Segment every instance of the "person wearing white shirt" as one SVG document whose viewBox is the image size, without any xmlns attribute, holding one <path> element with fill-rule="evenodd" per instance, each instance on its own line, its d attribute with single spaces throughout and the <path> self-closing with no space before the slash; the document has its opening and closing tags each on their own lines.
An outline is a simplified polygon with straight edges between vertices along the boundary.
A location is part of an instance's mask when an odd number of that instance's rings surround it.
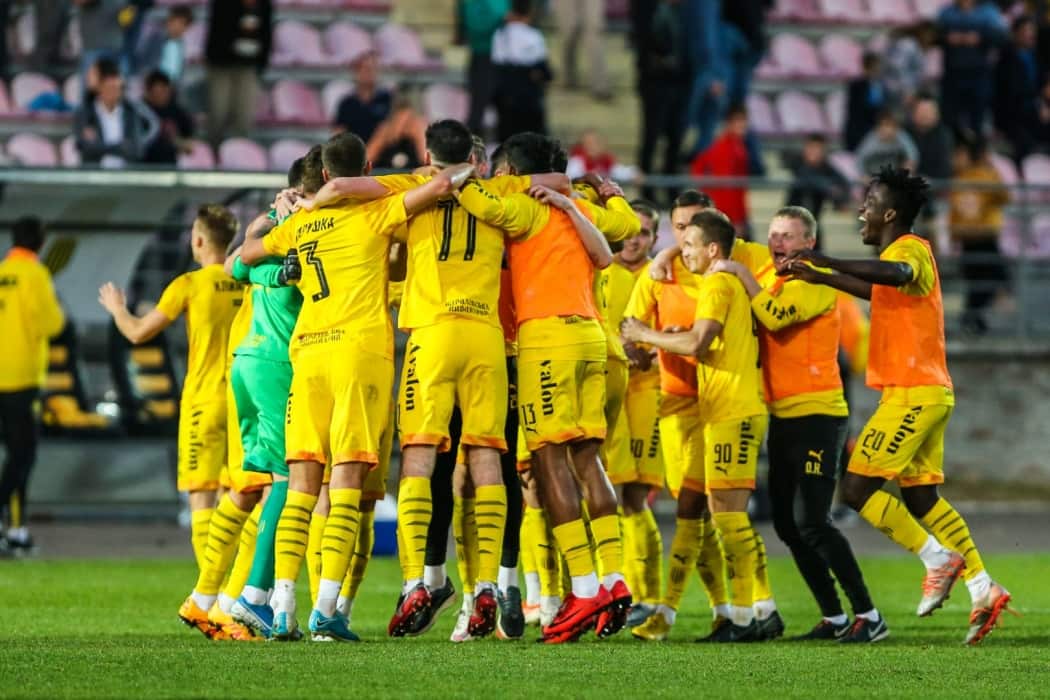
<svg viewBox="0 0 1050 700">
<path fill-rule="evenodd" d="M 74 117 L 74 134 L 77 148 L 84 164 L 96 164 L 104 168 L 119 168 L 129 163 L 141 162 L 147 149 L 159 132 L 159 124 L 152 112 L 135 101 L 125 98 L 123 94 L 123 81 L 116 63 L 104 58 L 96 64 L 98 83 L 94 98 L 87 100 L 78 109 Z"/>
<path fill-rule="evenodd" d="M 495 32 L 492 41 L 492 59 L 496 73 L 496 91 L 495 100 L 499 115 L 498 140 L 504 140 L 514 134 L 528 131 L 547 134 L 545 106 L 545 88 L 552 78 L 545 39 L 540 31 L 530 25 L 532 6 L 531 0 L 514 0 L 505 25 Z"/>
</svg>

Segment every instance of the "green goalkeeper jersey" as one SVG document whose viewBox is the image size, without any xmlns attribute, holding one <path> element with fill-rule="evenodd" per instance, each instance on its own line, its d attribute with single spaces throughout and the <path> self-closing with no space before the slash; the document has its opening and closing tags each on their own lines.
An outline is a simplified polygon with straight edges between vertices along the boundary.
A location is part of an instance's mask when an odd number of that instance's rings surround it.
<svg viewBox="0 0 1050 700">
<path fill-rule="evenodd" d="M 245 265 L 238 256 L 234 261 L 233 276 L 236 280 L 252 283 L 252 314 L 251 325 L 248 332 L 234 354 L 255 357 L 274 361 L 289 362 L 289 342 L 304 298 L 297 287 L 281 285 L 277 279 L 282 268 L 281 258 L 270 257 L 253 266 Z"/>
</svg>

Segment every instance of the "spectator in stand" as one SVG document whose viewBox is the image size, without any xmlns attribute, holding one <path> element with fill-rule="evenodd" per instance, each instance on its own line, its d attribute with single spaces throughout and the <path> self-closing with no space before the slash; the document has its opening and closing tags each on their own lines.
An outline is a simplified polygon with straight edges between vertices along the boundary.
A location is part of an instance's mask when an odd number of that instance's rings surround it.
<svg viewBox="0 0 1050 700">
<path fill-rule="evenodd" d="M 62 62 L 59 51 L 63 35 L 69 23 L 73 4 L 72 0 L 33 0 L 31 4 L 34 12 L 36 31 L 34 50 L 29 60 L 29 67 L 36 72 L 47 72 Z M 10 0 L 5 0 L 5 4 L 10 4 Z M 6 21 L 3 26 L 7 27 Z"/>
<path fill-rule="evenodd" d="M 1005 137 L 1011 146 L 1014 159 L 1018 164 L 1037 147 L 1039 139 L 1039 99 L 1041 80 L 1035 49 L 1036 43 L 1036 23 L 1030 16 L 1021 16 L 1014 20 L 1012 27 L 1012 40 L 1000 53 L 994 75 L 994 87 L 995 95 L 993 113 L 995 126 Z"/>
<path fill-rule="evenodd" d="M 122 52 L 125 29 L 130 25 L 137 10 L 125 0 L 72 0 L 79 12 L 79 22 L 82 50 L 80 58 L 80 75 L 84 75 L 88 68 L 100 59 L 107 58 L 117 61 L 121 72 L 126 75 L 128 71 L 127 57 Z"/>
<path fill-rule="evenodd" d="M 721 21 L 720 3 L 709 0 L 683 0 L 683 26 L 692 84 L 687 109 L 687 128 L 696 128 L 696 139 L 689 151 L 689 159 L 693 160 L 710 145 L 728 104 L 728 85 L 733 73 Z"/>
<path fill-rule="evenodd" d="M 155 30 L 146 36 L 138 53 L 138 63 L 143 73 L 150 73 L 158 69 L 168 76 L 174 86 L 178 86 L 181 80 L 186 60 L 186 50 L 183 38 L 195 19 L 190 5 L 182 4 L 172 6 L 169 10 L 162 30 Z"/>
<path fill-rule="evenodd" d="M 727 99 L 730 104 L 744 103 L 749 95 L 752 76 L 766 49 L 767 39 L 765 30 L 766 12 L 773 4 L 771 0 L 728 0 L 722 3 L 722 30 L 725 36 L 731 70 L 727 93 Z"/>
<path fill-rule="evenodd" d="M 696 177 L 712 176 L 745 178 L 750 174 L 748 149 L 746 139 L 748 128 L 748 116 L 744 105 L 734 105 L 728 109 L 723 129 L 719 137 L 691 163 L 690 174 Z M 747 186 L 701 186 L 702 189 L 711 197 L 715 206 L 729 217 L 740 237 L 748 238 Z"/>
<path fill-rule="evenodd" d="M 1047 79 L 1042 85 L 1037 103 L 1037 133 L 1040 144 L 1050 144 L 1050 79 Z"/>
<path fill-rule="evenodd" d="M 501 27 L 510 7 L 509 0 L 459 0 L 458 5 L 458 26 L 469 47 L 470 57 L 467 80 L 470 97 L 470 104 L 467 126 L 475 134 L 481 133 L 485 109 L 491 104 L 494 88 L 494 77 L 495 73 L 492 61 L 492 41 L 494 33 Z"/>
<path fill-rule="evenodd" d="M 137 101 L 126 98 L 123 93 L 124 83 L 118 66 L 114 60 L 102 59 L 97 63 L 98 87 L 94 99 L 83 103 L 74 114 L 73 131 L 77 148 L 84 164 L 96 164 L 104 168 L 120 168 L 129 163 L 141 163 L 159 130 L 159 124 L 152 111 Z"/>
<path fill-rule="evenodd" d="M 998 238 L 1002 227 L 1004 206 L 1010 201 L 1006 187 L 974 189 L 966 189 L 966 183 L 1002 183 L 997 171 L 989 161 L 987 145 L 980 143 L 972 145 L 960 142 L 954 151 L 955 187 L 950 196 L 950 231 L 953 239 L 960 244 L 962 255 L 960 262 L 962 275 L 968 284 L 964 304 L 963 328 L 975 334 L 984 334 L 988 328 L 983 312 L 991 303 L 1007 277 L 998 246 Z"/>
<path fill-rule="evenodd" d="M 802 206 L 809 210 L 817 221 L 819 230 L 820 217 L 826 203 L 830 201 L 835 208 L 845 207 L 850 198 L 850 182 L 828 161 L 826 140 L 823 134 L 813 133 L 806 138 L 801 153 L 786 163 L 794 176 L 788 191 L 785 204 L 791 206 Z M 816 247 L 821 250 L 823 236 L 818 236 Z"/>
<path fill-rule="evenodd" d="M 423 165 L 426 152 L 426 143 L 425 136 L 427 121 L 414 107 L 407 97 L 400 95 L 395 99 L 393 110 L 390 116 L 377 126 L 366 145 L 366 157 L 375 167 L 382 168 L 412 169 Z"/>
<path fill-rule="evenodd" d="M 353 92 L 342 99 L 338 105 L 332 129 L 337 133 L 348 131 L 357 135 L 367 143 L 379 125 L 390 116 L 394 97 L 391 91 L 378 84 L 378 58 L 376 52 L 369 52 L 357 59 L 353 66 L 355 82 Z"/>
<path fill-rule="evenodd" d="M 121 57 L 124 62 L 124 67 L 128 74 L 140 72 L 141 67 L 138 63 L 138 48 L 140 44 L 146 16 L 155 4 L 155 0 L 126 0 L 121 23 L 124 28 L 122 40 Z"/>
<path fill-rule="evenodd" d="M 879 55 L 872 52 L 866 52 L 862 57 L 863 76 L 850 82 L 848 87 L 845 128 L 843 139 L 846 150 L 855 151 L 866 135 L 870 133 L 875 126 L 879 115 L 890 108 L 890 96 L 888 87 L 882 75 L 882 64 Z"/>
<path fill-rule="evenodd" d="M 1005 21 L 994 3 L 975 0 L 957 0 L 942 9 L 937 18 L 939 37 L 944 53 L 944 68 L 941 83 L 941 95 L 942 113 L 949 116 L 953 127 L 977 135 L 983 134 L 985 118 L 992 101 L 992 87 L 993 57 L 996 49 L 1005 43 L 1008 37 Z"/>
<path fill-rule="evenodd" d="M 587 173 L 595 173 L 604 178 L 621 182 L 634 180 L 638 174 L 635 167 L 618 164 L 614 154 L 608 150 L 605 140 L 596 130 L 586 130 L 581 135 L 578 143 L 571 148 L 566 172 L 571 179 L 581 177 Z"/>
<path fill-rule="evenodd" d="M 159 133 L 147 149 L 144 161 L 149 163 L 176 165 L 179 152 L 189 153 L 192 149 L 191 140 L 194 134 L 194 123 L 191 115 L 177 103 L 172 82 L 165 72 L 157 70 L 148 75 L 145 80 L 144 104 L 153 112 L 159 123 Z"/>
<path fill-rule="evenodd" d="M 553 8 L 563 50 L 563 68 L 566 85 L 569 89 L 574 90 L 580 87 L 577 69 L 577 48 L 582 44 L 588 59 L 589 74 L 583 84 L 597 100 L 607 101 L 612 99 L 604 53 L 603 40 L 605 29 L 605 0 L 554 0 Z"/>
<path fill-rule="evenodd" d="M 9 75 L 9 68 L 8 64 L 9 60 L 7 41 L 7 29 L 9 21 L 11 6 L 11 0 L 0 0 L 0 27 L 5 28 L 0 33 L 0 80 L 8 81 Z"/>
<path fill-rule="evenodd" d="M 911 118 L 906 130 L 918 150 L 917 172 L 926 177 L 941 180 L 951 179 L 952 173 L 952 144 L 953 140 L 951 132 L 942 122 L 938 104 L 932 96 L 920 93 L 916 97 L 911 110 Z"/>
<path fill-rule="evenodd" d="M 873 174 L 886 165 L 914 170 L 918 162 L 919 154 L 917 147 L 907 132 L 900 129 L 896 116 L 890 111 L 886 111 L 879 118 L 876 126 L 864 139 L 858 147 L 856 153 L 857 162 L 861 171 L 866 174 Z"/>
<path fill-rule="evenodd" d="M 531 25 L 532 0 L 513 0 L 507 22 L 494 34 L 492 42 L 492 58 L 496 73 L 496 92 L 494 96 L 499 114 L 498 140 L 502 141 L 514 134 L 529 131 L 545 134 L 547 130 L 545 99 L 546 86 L 553 77 L 549 66 L 547 48 L 543 34 Z"/>
<path fill-rule="evenodd" d="M 647 0 L 633 0 L 631 8 L 632 38 L 636 53 L 637 90 L 642 108 L 642 133 L 638 162 L 643 172 L 673 175 L 679 171 L 679 155 L 685 128 L 685 118 L 690 80 L 681 0 L 662 0 L 654 4 Z M 663 168 L 654 169 L 655 150 L 662 138 L 664 147 Z M 658 199 L 653 188 L 644 188 L 642 197 L 654 201 Z M 674 193 L 668 192 L 667 200 L 674 198 Z"/>
<path fill-rule="evenodd" d="M 924 20 L 910 26 L 896 28 L 891 31 L 889 44 L 884 55 L 884 78 L 892 103 L 910 106 L 926 80 L 926 51 L 936 43 L 936 27 L 930 20 Z"/>
<path fill-rule="evenodd" d="M 247 136 L 254 122 L 260 74 L 268 65 L 272 43 L 272 19 L 273 13 L 271 0 L 209 0 L 209 19 L 205 55 L 206 59 L 209 107 L 209 134 L 215 145 L 230 136 Z"/>
</svg>

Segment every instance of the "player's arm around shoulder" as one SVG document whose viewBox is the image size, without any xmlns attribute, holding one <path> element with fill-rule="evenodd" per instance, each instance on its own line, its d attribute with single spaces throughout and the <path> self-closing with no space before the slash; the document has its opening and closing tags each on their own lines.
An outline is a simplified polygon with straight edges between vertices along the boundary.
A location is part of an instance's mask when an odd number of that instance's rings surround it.
<svg viewBox="0 0 1050 700">
<path fill-rule="evenodd" d="M 241 261 L 246 265 L 251 266 L 270 256 L 284 257 L 294 246 L 294 232 L 296 224 L 304 214 L 297 211 L 289 216 L 273 227 L 264 236 L 247 236 L 239 254 Z"/>
<path fill-rule="evenodd" d="M 459 191 L 454 193 L 462 207 L 471 215 L 489 225 L 502 229 L 509 235 L 513 237 L 529 233 L 543 214 L 545 207 L 524 193 L 517 193 L 504 196 L 497 195 L 488 190 L 479 180 L 471 179 Z"/>
<path fill-rule="evenodd" d="M 751 308 L 758 322 L 767 329 L 774 332 L 815 318 L 835 310 L 837 293 L 834 289 L 823 285 L 812 284 L 799 279 L 792 278 L 762 290 L 751 298 Z"/>
</svg>

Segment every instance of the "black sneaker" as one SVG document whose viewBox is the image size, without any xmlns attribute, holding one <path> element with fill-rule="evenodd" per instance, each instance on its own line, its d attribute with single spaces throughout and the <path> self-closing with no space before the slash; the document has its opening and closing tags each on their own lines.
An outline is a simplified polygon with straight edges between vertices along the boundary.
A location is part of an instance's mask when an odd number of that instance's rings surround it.
<svg viewBox="0 0 1050 700">
<path fill-rule="evenodd" d="M 716 630 L 710 635 L 697 641 L 717 643 L 742 643 L 760 641 L 759 630 L 759 626 L 757 620 L 753 618 L 749 624 L 745 626 L 737 625 L 728 620 L 724 624 L 720 624 Z"/>
<path fill-rule="evenodd" d="M 523 637 L 525 629 L 525 621 L 522 607 L 520 589 L 515 586 L 511 586 L 504 592 L 498 592 L 499 619 L 497 624 L 496 637 L 502 640 L 515 640 Z"/>
<path fill-rule="evenodd" d="M 0 535 L 0 560 L 14 558 L 15 554 L 8 540 L 2 535 Z"/>
<path fill-rule="evenodd" d="M 810 631 L 805 634 L 791 638 L 796 641 L 825 641 L 840 640 L 850 632 L 850 625 L 848 621 L 838 625 L 822 618 Z"/>
<path fill-rule="evenodd" d="M 718 634 L 722 627 L 729 625 L 732 625 L 730 619 L 719 615 L 712 621 L 711 632 L 707 635 L 697 638 L 695 641 L 700 643 L 714 641 L 713 637 Z"/>
<path fill-rule="evenodd" d="M 15 538 L 7 537 L 6 540 L 12 556 L 30 556 L 36 554 L 37 549 L 31 536 L 27 534 L 22 538 Z"/>
<path fill-rule="evenodd" d="M 877 621 L 871 621 L 865 618 L 857 617 L 847 633 L 839 639 L 840 643 L 872 643 L 880 641 L 888 637 L 890 632 L 884 618 L 880 617 Z"/>
<path fill-rule="evenodd" d="M 410 636 L 422 635 L 431 629 L 441 614 L 455 603 L 456 592 L 450 580 L 447 576 L 444 584 L 438 588 L 428 589 L 430 594 L 430 604 L 428 608 L 416 614 L 411 621 L 407 633 Z"/>
<path fill-rule="evenodd" d="M 758 630 L 758 637 L 759 641 L 768 641 L 776 639 L 784 635 L 785 625 L 778 611 L 774 611 L 770 616 L 762 620 L 757 620 Z"/>
<path fill-rule="evenodd" d="M 656 607 L 652 605 L 644 603 L 637 603 L 632 605 L 628 613 L 627 620 L 627 627 L 632 628 L 642 625 L 656 611 Z"/>
</svg>

